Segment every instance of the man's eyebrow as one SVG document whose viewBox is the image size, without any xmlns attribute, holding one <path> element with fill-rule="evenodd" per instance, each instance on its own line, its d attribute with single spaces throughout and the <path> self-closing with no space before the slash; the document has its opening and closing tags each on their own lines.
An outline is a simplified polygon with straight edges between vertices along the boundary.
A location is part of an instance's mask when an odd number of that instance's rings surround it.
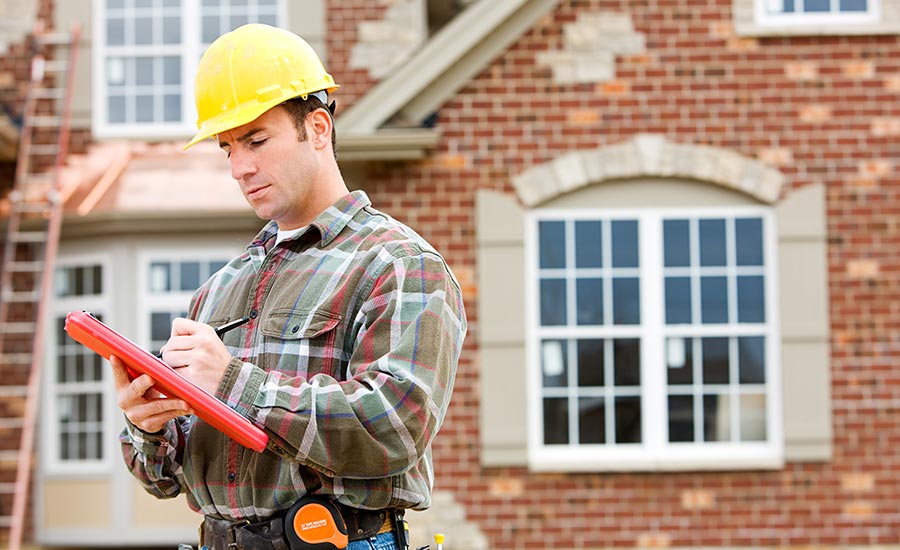
<svg viewBox="0 0 900 550">
<path fill-rule="evenodd" d="M 263 131 L 265 128 L 255 128 L 251 129 L 242 135 L 237 138 L 236 141 L 241 142 L 245 141 L 251 138 L 256 134 Z M 230 146 L 229 142 L 219 140 L 219 147 L 222 148 L 228 146 Z"/>
</svg>

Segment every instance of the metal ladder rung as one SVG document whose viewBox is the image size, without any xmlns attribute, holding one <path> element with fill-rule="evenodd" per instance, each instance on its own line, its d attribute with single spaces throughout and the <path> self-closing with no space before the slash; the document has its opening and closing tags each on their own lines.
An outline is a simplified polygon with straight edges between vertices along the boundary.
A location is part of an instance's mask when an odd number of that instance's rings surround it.
<svg viewBox="0 0 900 550">
<path fill-rule="evenodd" d="M 13 365 L 30 365 L 32 360 L 32 353 L 4 353 L 0 355 L 0 364 Z"/>
<path fill-rule="evenodd" d="M 40 99 L 64 99 L 65 95 L 65 90 L 58 88 L 40 88 L 32 91 L 31 93 L 33 98 Z"/>
<path fill-rule="evenodd" d="M 18 303 L 34 302 L 38 300 L 40 296 L 40 292 L 37 289 L 32 291 L 5 291 L 1 294 L 4 301 Z"/>
<path fill-rule="evenodd" d="M 38 273 L 43 270 L 44 262 L 40 261 L 19 261 L 13 260 L 7 264 L 11 272 L 17 272 Z"/>
<path fill-rule="evenodd" d="M 47 60 L 44 65 L 44 70 L 47 72 L 63 72 L 68 70 L 69 64 L 68 60 Z"/>
<path fill-rule="evenodd" d="M 35 35 L 35 41 L 41 45 L 69 45 L 72 41 L 72 37 L 71 33 L 60 32 L 54 33 L 46 33 Z"/>
<path fill-rule="evenodd" d="M 45 115 L 38 116 L 32 116 L 28 122 L 32 127 L 38 127 L 42 128 L 53 127 L 58 127 L 61 123 L 61 117 L 57 116 Z"/>
<path fill-rule="evenodd" d="M 10 429 L 21 428 L 24 423 L 24 419 L 21 417 L 8 417 L 4 418 L 0 418 L 0 429 Z M 0 483 L 0 487 L 6 484 Z M 0 492 L 2 492 L 1 488 Z"/>
<path fill-rule="evenodd" d="M 29 153 L 36 155 L 56 155 L 59 151 L 58 145 L 54 144 L 43 144 L 37 145 L 33 144 L 29 146 Z"/>
<path fill-rule="evenodd" d="M 18 386 L 0 386 L 0 398 L 4 398 L 25 397 L 28 392 L 28 387 L 23 385 Z"/>
<path fill-rule="evenodd" d="M 11 208 L 16 211 L 22 213 L 40 213 L 47 212 L 50 207 L 50 202 L 24 202 L 20 201 L 12 204 Z"/>
<path fill-rule="evenodd" d="M 47 236 L 47 232 L 43 231 L 20 231 L 13 234 L 12 239 L 13 240 L 20 243 L 42 243 L 46 241 Z"/>
<path fill-rule="evenodd" d="M 36 327 L 34 322 L 8 322 L 4 323 L 0 323 L 0 330 L 5 334 L 26 334 L 33 333 Z"/>
</svg>

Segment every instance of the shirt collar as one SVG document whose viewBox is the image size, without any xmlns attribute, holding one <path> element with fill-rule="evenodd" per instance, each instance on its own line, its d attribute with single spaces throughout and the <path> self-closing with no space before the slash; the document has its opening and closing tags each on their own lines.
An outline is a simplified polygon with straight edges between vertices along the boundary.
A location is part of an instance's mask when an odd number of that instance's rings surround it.
<svg viewBox="0 0 900 550">
<path fill-rule="evenodd" d="M 321 246 L 326 246 L 334 240 L 360 210 L 371 205 L 371 201 L 364 191 L 358 190 L 347 194 L 330 206 L 312 221 L 307 228 L 316 228 L 321 236 L 320 241 Z M 251 245 L 263 245 L 270 239 L 277 235 L 278 229 L 276 222 L 270 221 L 258 234 Z M 285 241 L 291 240 L 308 232 L 303 230 Z"/>
</svg>

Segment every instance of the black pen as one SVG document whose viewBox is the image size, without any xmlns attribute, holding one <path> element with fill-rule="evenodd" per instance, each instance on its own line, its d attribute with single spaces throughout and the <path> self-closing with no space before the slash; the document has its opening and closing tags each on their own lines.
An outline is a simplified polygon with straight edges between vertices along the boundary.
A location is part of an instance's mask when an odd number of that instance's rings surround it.
<svg viewBox="0 0 900 550">
<path fill-rule="evenodd" d="M 215 334 L 221 338 L 223 334 L 248 322 L 252 318 L 248 316 L 230 322 L 215 328 Z"/>
</svg>

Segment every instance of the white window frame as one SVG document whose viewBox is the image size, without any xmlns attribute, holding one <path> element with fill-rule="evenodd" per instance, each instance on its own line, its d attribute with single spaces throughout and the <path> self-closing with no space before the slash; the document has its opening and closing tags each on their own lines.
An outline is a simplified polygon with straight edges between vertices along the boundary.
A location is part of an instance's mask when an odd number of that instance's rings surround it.
<svg viewBox="0 0 900 550">
<path fill-rule="evenodd" d="M 92 0 L 93 17 L 92 80 L 92 125 L 95 135 L 100 138 L 125 138 L 130 137 L 147 139 L 183 138 L 193 135 L 196 131 L 197 114 L 194 102 L 194 79 L 199 61 L 208 44 L 202 41 L 202 0 L 183 0 L 181 7 L 181 44 L 168 45 L 126 46 L 107 47 L 106 10 L 106 0 Z M 113 124 L 109 122 L 107 106 L 107 56 L 132 56 L 151 53 L 157 59 L 166 56 L 178 56 L 181 60 L 181 105 L 182 121 L 175 123 L 162 122 Z M 287 19 L 287 1 L 277 0 L 277 25 L 283 27 Z"/>
<path fill-rule="evenodd" d="M 150 316 L 153 312 L 182 310 L 188 311 L 191 297 L 196 289 L 188 291 L 151 292 L 150 287 L 150 266 L 157 262 L 166 262 L 170 263 L 188 261 L 208 262 L 215 260 L 223 260 L 227 263 L 240 253 L 241 251 L 224 247 L 172 251 L 170 248 L 150 248 L 142 250 L 138 257 L 138 331 L 140 345 L 149 348 L 152 342 L 152 329 Z M 201 285 L 207 280 L 201 277 Z"/>
<path fill-rule="evenodd" d="M 730 207 L 650 209 L 536 209 L 526 214 L 526 288 L 528 304 L 526 311 L 527 336 L 526 349 L 528 408 L 528 465 L 535 471 L 642 471 L 779 468 L 784 463 L 784 442 L 782 422 L 780 342 L 777 271 L 777 234 L 773 210 L 765 207 Z M 540 339 L 557 337 L 555 328 L 548 329 L 539 325 L 538 220 L 604 220 L 631 219 L 638 220 L 640 312 L 640 325 L 604 325 L 602 338 L 639 337 L 641 341 L 641 384 L 642 442 L 638 444 L 616 444 L 545 446 L 543 440 L 542 374 L 540 360 Z M 668 218 L 732 218 L 736 217 L 758 217 L 763 219 L 763 226 L 766 328 L 766 442 L 668 443 L 667 434 L 665 338 L 674 334 L 713 336 L 720 335 L 739 336 L 744 329 L 737 322 L 721 327 L 705 327 L 665 325 L 662 231 L 662 220 Z M 598 337 L 596 330 L 569 326 L 558 328 L 560 338 Z M 754 325 L 754 334 L 758 334 L 759 325 Z"/>
<path fill-rule="evenodd" d="M 808 12 L 800 11 L 805 0 L 794 0 L 801 8 L 792 13 L 774 13 L 767 9 L 770 3 L 776 2 L 780 0 L 754 0 L 754 13 L 757 24 L 764 27 L 834 27 L 839 28 L 844 26 L 876 24 L 881 21 L 881 0 L 868 0 L 867 10 L 863 12 L 839 11 L 839 0 L 830 0 L 831 8 L 830 12 Z"/>
<path fill-rule="evenodd" d="M 103 396 L 101 439 L 102 458 L 98 460 L 60 460 L 58 413 L 60 387 L 56 382 L 56 351 L 58 344 L 56 330 L 57 319 L 72 311 L 87 311 L 100 315 L 107 324 L 115 324 L 113 302 L 114 295 L 111 257 L 104 255 L 75 255 L 58 257 L 55 270 L 99 264 L 102 271 L 102 295 L 57 297 L 54 290 L 45 327 L 47 337 L 45 343 L 46 366 L 43 379 L 44 397 L 42 412 L 42 450 L 43 470 L 47 475 L 64 474 L 82 474 L 87 475 L 108 474 L 114 464 L 113 457 L 116 452 L 116 435 L 119 428 L 116 402 L 110 367 L 106 359 L 102 360 L 101 381 L 81 384 L 82 389 L 95 391 Z"/>
</svg>

